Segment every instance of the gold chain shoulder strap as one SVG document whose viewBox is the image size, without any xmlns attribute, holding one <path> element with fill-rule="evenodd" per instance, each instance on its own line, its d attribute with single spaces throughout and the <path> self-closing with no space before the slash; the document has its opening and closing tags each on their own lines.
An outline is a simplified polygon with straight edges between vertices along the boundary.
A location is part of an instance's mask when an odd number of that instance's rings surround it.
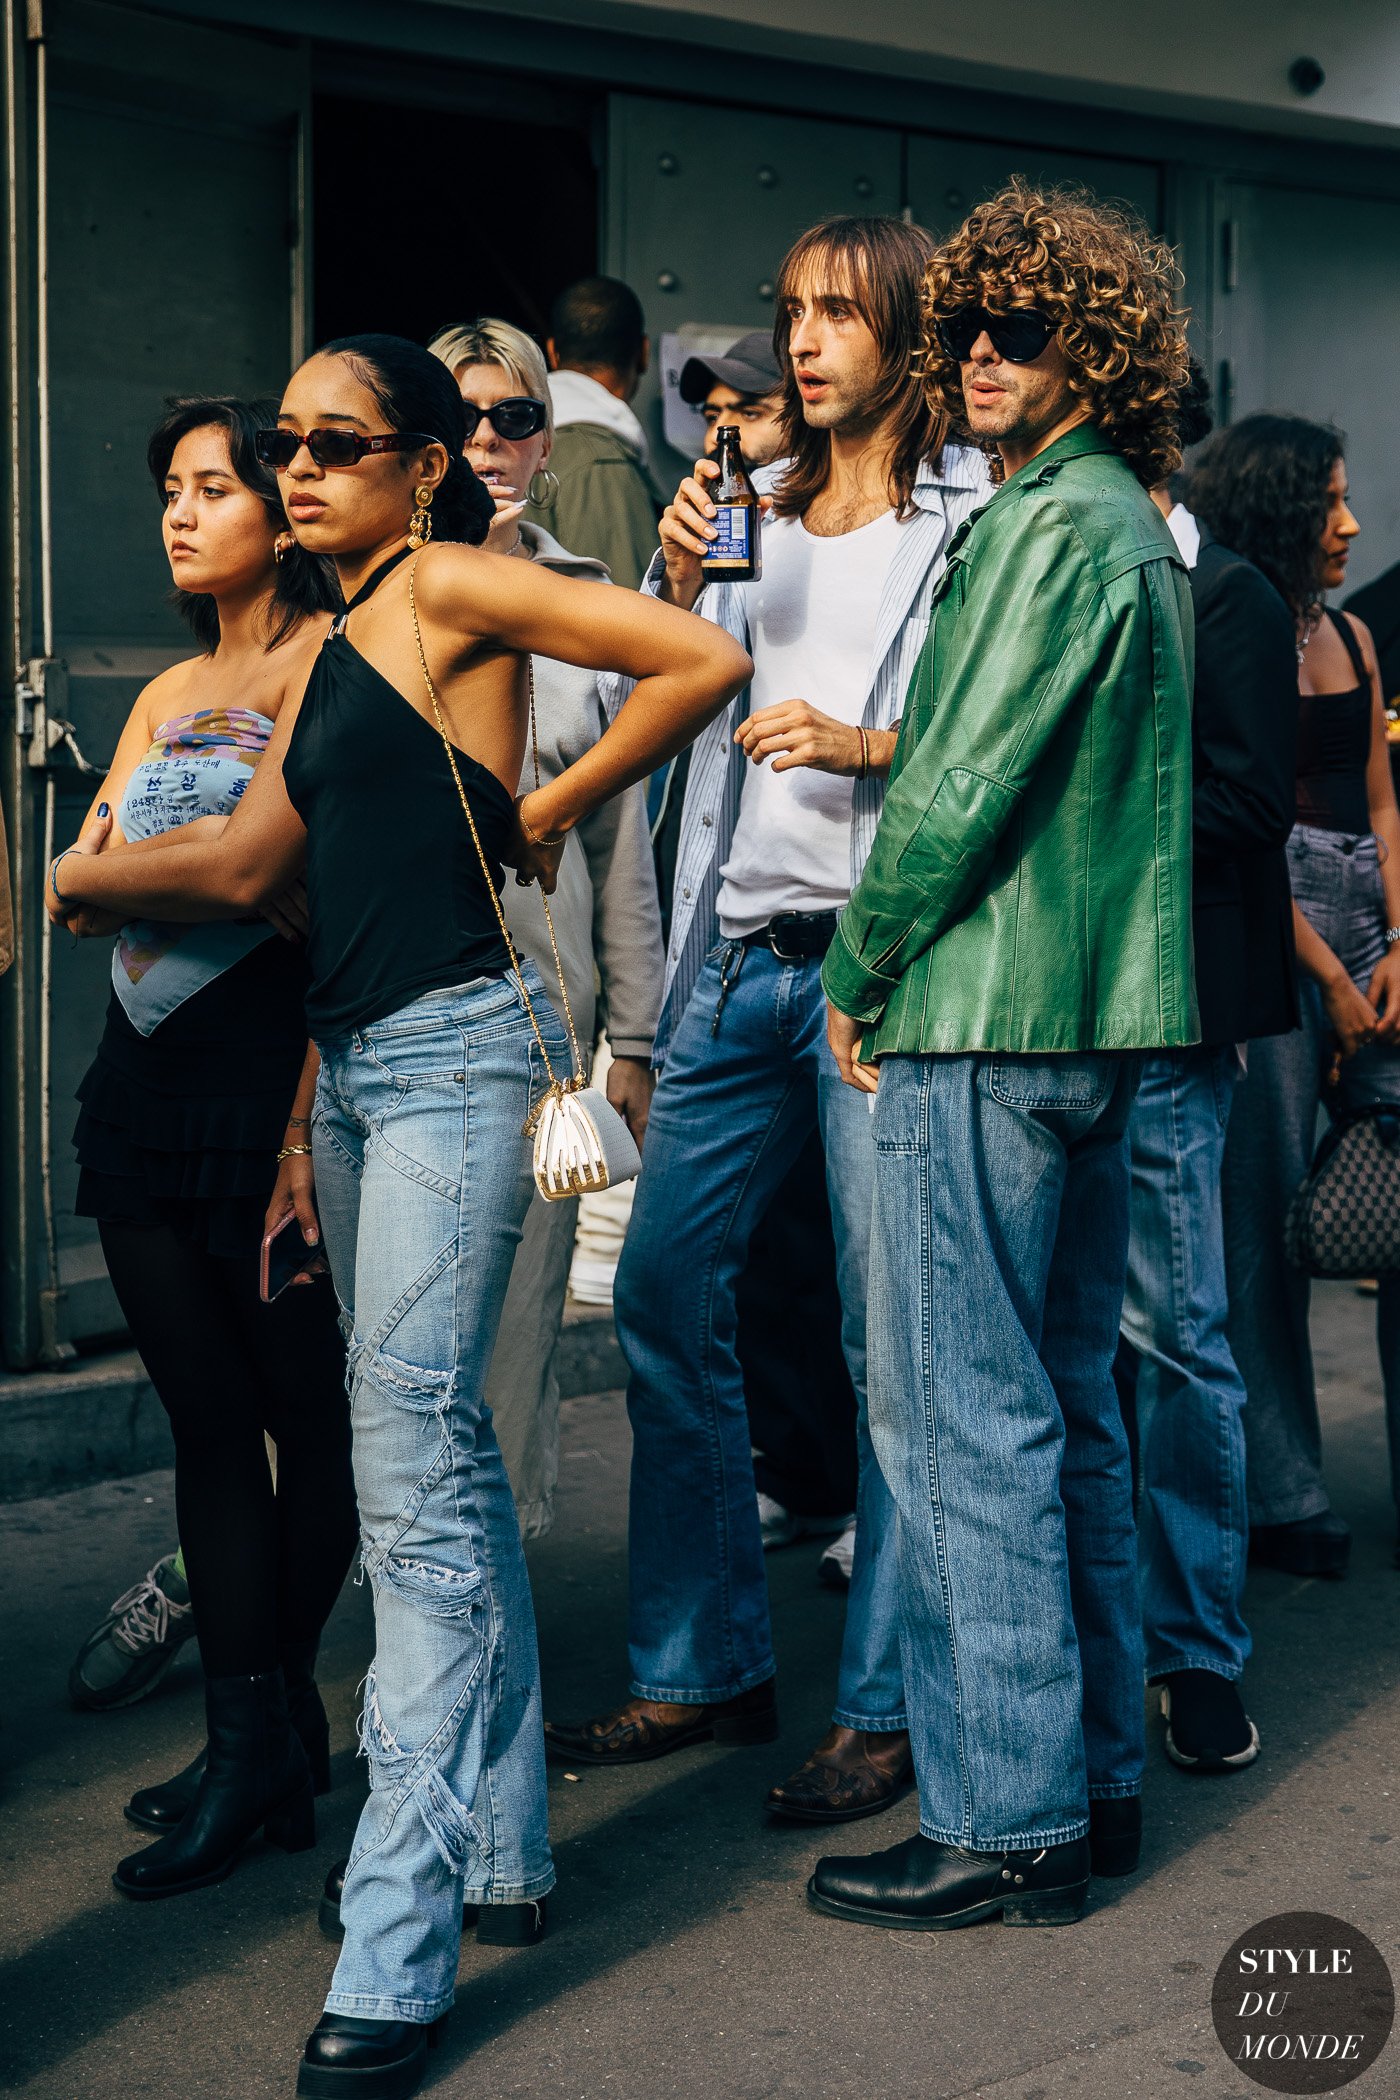
<svg viewBox="0 0 1400 2100">
<path fill-rule="evenodd" d="M 561 1080 L 554 1070 L 524 978 L 515 945 L 510 933 L 458 767 L 456 751 L 446 730 L 437 690 L 427 662 L 415 600 L 415 574 L 421 553 L 408 571 L 410 607 L 419 663 L 461 804 L 467 820 L 499 926 L 549 1078 L 551 1092 L 572 1092 L 585 1086 L 584 1066 L 571 1008 L 547 893 L 540 890 L 566 1019 L 574 1070 L 572 1080 Z M 540 786 L 540 774 L 532 657 L 527 656 L 530 729 L 535 785 Z M 527 1131 L 533 1126 L 544 1103 L 533 1114 Z"/>
</svg>

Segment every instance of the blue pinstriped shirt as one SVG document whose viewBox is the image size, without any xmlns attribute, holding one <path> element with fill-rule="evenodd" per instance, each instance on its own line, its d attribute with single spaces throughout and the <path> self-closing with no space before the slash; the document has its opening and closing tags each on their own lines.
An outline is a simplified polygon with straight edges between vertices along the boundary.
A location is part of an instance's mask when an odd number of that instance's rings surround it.
<svg viewBox="0 0 1400 2100">
<path fill-rule="evenodd" d="M 915 514 L 901 530 L 883 589 L 861 724 L 868 729 L 890 729 L 898 722 L 926 635 L 933 592 L 951 535 L 992 493 L 988 469 L 981 452 L 949 444 L 937 464 L 926 460 L 913 490 Z M 663 1005 L 653 1054 L 658 1065 L 708 952 L 720 936 L 716 902 L 737 822 L 747 763 L 733 733 L 751 709 L 747 687 L 701 733 L 692 747 L 679 842 Z M 851 836 L 851 888 L 855 886 L 870 851 L 883 802 L 884 780 L 873 776 L 854 784 Z M 711 584 L 696 609 L 749 648 L 744 584 Z M 631 687 L 625 679 L 606 677 L 599 681 L 610 716 Z M 659 589 L 663 564 L 658 553 L 641 587 L 652 595 Z M 775 469 L 754 476 L 760 492 L 771 486 Z"/>
</svg>

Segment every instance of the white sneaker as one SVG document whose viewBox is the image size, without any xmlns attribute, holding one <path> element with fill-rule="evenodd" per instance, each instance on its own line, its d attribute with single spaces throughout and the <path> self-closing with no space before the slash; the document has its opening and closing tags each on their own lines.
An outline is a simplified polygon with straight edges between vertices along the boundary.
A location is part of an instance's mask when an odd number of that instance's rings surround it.
<svg viewBox="0 0 1400 2100">
<path fill-rule="evenodd" d="M 821 1557 L 818 1568 L 818 1577 L 823 1584 L 839 1590 L 849 1589 L 852 1575 L 856 1533 L 856 1525 L 852 1522 L 827 1548 Z"/>
<path fill-rule="evenodd" d="M 767 1494 L 759 1490 L 757 1501 L 764 1552 L 794 1543 L 805 1537 L 819 1537 L 841 1532 L 855 1523 L 852 1515 L 828 1517 L 804 1517 L 788 1510 Z"/>
<path fill-rule="evenodd" d="M 760 1490 L 757 1495 L 757 1503 L 763 1548 L 765 1552 L 793 1543 L 802 1536 L 802 1520 Z"/>
</svg>

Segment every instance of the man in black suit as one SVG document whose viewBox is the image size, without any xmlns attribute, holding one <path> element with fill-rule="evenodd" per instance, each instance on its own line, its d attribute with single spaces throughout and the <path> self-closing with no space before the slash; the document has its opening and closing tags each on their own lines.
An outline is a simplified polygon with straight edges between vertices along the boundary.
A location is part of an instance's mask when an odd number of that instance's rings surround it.
<svg viewBox="0 0 1400 2100">
<path fill-rule="evenodd" d="M 1283 600 L 1257 568 L 1220 545 L 1164 492 L 1153 492 L 1191 567 L 1196 629 L 1193 916 L 1202 1040 L 1198 1047 L 1149 1057 L 1130 1125 L 1133 1224 L 1122 1333 L 1137 1355 L 1140 1567 L 1148 1680 L 1161 1686 L 1168 1753 L 1178 1765 L 1224 1772 L 1254 1761 L 1259 1743 L 1237 1688 L 1250 1643 L 1241 1608 L 1248 1542 L 1244 1479 L 1243 1384 L 1229 1349 L 1220 1178 L 1229 1107 L 1244 1042 L 1297 1027 L 1299 1014 L 1285 845 L 1294 820 L 1297 666 L 1293 621 Z M 1198 417 L 1185 442 L 1205 435 Z"/>
</svg>

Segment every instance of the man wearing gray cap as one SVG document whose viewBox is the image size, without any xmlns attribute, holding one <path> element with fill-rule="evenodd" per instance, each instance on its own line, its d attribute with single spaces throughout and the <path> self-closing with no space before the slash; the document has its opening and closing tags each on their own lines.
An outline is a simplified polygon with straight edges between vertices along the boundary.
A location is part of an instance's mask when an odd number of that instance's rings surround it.
<svg viewBox="0 0 1400 2100">
<path fill-rule="evenodd" d="M 678 388 L 683 402 L 701 408 L 706 426 L 705 457 L 712 457 L 717 448 L 719 429 L 730 426 L 740 429 L 742 455 L 749 468 L 769 465 L 779 457 L 782 445 L 781 418 L 782 380 L 769 331 L 754 330 L 736 340 L 722 357 L 691 357 L 682 369 Z"/>
</svg>

